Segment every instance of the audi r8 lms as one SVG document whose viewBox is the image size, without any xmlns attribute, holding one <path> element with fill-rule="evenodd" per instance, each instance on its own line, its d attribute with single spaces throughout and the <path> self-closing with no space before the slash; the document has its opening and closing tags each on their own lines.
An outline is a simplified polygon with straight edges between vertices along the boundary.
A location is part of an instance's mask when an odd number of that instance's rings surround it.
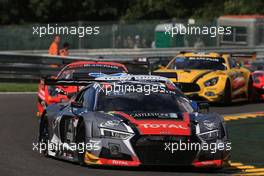
<svg viewBox="0 0 264 176">
<path fill-rule="evenodd" d="M 156 70 L 156 72 L 165 73 L 177 73 L 177 76 L 171 80 L 189 97 L 196 100 L 200 101 L 217 102 L 221 102 L 225 104 L 228 104 L 233 101 L 244 100 L 251 100 L 252 96 L 252 91 L 253 83 L 250 72 L 248 69 L 241 67 L 237 65 L 234 59 L 229 54 L 225 54 L 211 53 L 207 54 L 203 53 L 181 53 L 170 61 L 166 67 Z"/>
<path fill-rule="evenodd" d="M 215 113 L 209 113 L 205 114 L 199 113 L 195 102 L 188 100 L 184 94 L 176 87 L 165 83 L 149 81 L 136 81 L 132 79 L 131 80 L 113 81 L 97 81 L 84 88 L 74 97 L 68 103 L 58 103 L 48 106 L 42 116 L 40 124 L 40 133 L 39 138 L 40 146 L 52 146 L 43 148 L 42 153 L 46 155 L 86 165 L 130 166 L 158 165 L 208 167 L 222 167 L 229 159 L 230 144 L 226 127 L 223 118 Z M 185 149 L 180 147 L 185 145 Z"/>
<path fill-rule="evenodd" d="M 127 69 L 123 64 L 111 62 L 107 62 L 85 61 L 80 61 L 78 62 L 74 62 L 67 65 L 62 69 L 54 79 L 55 80 L 67 80 L 90 79 L 106 75 L 104 74 L 109 74 L 126 73 Z M 38 109 L 37 116 L 41 116 L 42 112 L 43 112 L 47 105 L 64 101 L 66 101 L 69 99 L 69 95 L 73 94 L 78 91 L 80 87 L 78 86 L 61 86 L 59 85 L 55 86 L 51 86 L 45 85 L 45 81 L 46 80 L 42 79 L 38 87 L 38 103 L 37 105 Z"/>
</svg>

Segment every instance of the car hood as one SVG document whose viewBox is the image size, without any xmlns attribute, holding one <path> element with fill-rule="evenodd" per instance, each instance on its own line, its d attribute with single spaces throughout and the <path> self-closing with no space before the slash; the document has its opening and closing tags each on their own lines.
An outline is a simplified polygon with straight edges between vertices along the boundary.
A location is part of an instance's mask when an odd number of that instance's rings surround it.
<svg viewBox="0 0 264 176">
<path fill-rule="evenodd" d="M 224 72 L 220 70 L 214 71 L 216 70 L 179 70 L 167 69 L 165 70 L 159 70 L 156 72 L 172 72 L 177 74 L 177 77 L 176 82 L 189 83 L 197 82 L 199 79 L 205 76 L 211 75 L 215 75 L 223 73 Z"/>
</svg>

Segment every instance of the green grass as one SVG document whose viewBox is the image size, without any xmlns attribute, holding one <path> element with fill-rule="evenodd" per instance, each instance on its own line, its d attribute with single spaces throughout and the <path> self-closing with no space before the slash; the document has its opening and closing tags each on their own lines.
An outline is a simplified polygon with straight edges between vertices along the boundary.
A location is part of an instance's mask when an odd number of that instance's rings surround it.
<svg viewBox="0 0 264 176">
<path fill-rule="evenodd" d="M 227 126 L 229 131 L 230 139 L 232 144 L 231 159 L 233 161 L 238 161 L 244 163 L 253 163 L 257 165 L 264 165 L 264 131 L 264 117 L 262 118 L 252 118 L 227 122 Z"/>
<path fill-rule="evenodd" d="M 0 92 L 37 92 L 38 84 L 36 83 L 0 83 Z"/>
</svg>

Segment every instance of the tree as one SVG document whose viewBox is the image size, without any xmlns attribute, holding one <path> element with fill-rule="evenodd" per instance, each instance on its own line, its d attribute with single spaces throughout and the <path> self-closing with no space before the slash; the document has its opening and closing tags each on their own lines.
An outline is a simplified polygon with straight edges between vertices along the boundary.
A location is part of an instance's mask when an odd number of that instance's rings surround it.
<svg viewBox="0 0 264 176">
<path fill-rule="evenodd" d="M 125 21 L 148 20 L 170 19 L 174 18 L 181 19 L 186 19 L 190 18 L 211 20 L 225 14 L 264 14 L 264 1 L 260 0 L 248 1 L 250 0 L 225 0 L 221 1 L 217 0 L 195 0 L 191 1 L 173 0 L 103 0 L 44 0 L 0 0 L 0 24 L 13 24 L 38 23 L 72 22 L 81 20 L 84 21 Z"/>
</svg>

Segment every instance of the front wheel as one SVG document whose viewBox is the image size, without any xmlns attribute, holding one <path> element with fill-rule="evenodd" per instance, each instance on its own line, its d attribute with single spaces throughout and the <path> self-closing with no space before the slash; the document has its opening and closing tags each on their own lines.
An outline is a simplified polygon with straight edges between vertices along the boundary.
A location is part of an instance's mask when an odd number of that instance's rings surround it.
<svg viewBox="0 0 264 176">
<path fill-rule="evenodd" d="M 253 85 L 253 81 L 251 77 L 250 76 L 247 88 L 247 96 L 248 102 L 252 102 L 256 99 L 257 95 L 256 97 L 256 91 L 254 89 Z"/>
<path fill-rule="evenodd" d="M 43 145 L 45 146 L 44 151 L 43 149 L 41 153 L 45 156 L 48 156 L 48 146 L 49 134 L 48 119 L 46 115 L 45 116 L 45 112 L 42 117 L 40 122 L 39 137 L 39 143 L 42 147 Z"/>
<path fill-rule="evenodd" d="M 229 81 L 227 80 L 224 91 L 223 99 L 222 100 L 222 104 L 226 105 L 230 105 L 232 100 L 231 89 L 231 85 Z"/>
<path fill-rule="evenodd" d="M 77 136 L 77 143 L 84 143 L 84 147 L 85 145 L 85 126 L 83 121 L 81 121 L 78 129 Z M 82 151 L 77 150 L 78 154 L 77 152 L 78 157 L 78 161 L 81 166 L 86 166 L 86 165 L 85 161 L 84 163 L 85 155 L 86 150 L 85 149 Z"/>
</svg>

